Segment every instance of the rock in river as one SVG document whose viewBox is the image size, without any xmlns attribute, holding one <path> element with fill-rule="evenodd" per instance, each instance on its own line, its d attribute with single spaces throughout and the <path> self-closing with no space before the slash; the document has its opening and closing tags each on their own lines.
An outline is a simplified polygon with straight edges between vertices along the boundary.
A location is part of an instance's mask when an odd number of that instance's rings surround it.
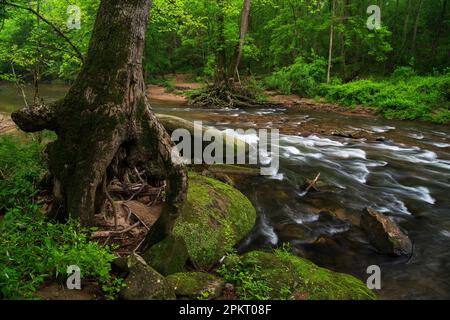
<svg viewBox="0 0 450 320">
<path fill-rule="evenodd" d="M 389 217 L 370 208 L 365 209 L 361 218 L 361 227 L 367 234 L 371 243 L 382 253 L 384 254 L 400 256 L 407 255 L 411 255 L 413 250 L 413 244 L 407 235 L 400 229 L 396 223 L 392 221 Z"/>
</svg>

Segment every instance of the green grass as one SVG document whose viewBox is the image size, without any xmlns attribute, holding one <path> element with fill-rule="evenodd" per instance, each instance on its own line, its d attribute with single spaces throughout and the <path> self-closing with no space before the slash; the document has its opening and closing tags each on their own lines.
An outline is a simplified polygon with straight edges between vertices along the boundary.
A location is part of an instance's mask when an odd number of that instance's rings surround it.
<svg viewBox="0 0 450 320">
<path fill-rule="evenodd" d="M 338 103 L 347 106 L 355 106 L 359 105 L 372 107 L 389 119 L 422 120 L 445 124 L 450 122 L 449 98 L 450 96 L 450 74 L 438 76 L 418 76 L 413 74 L 409 77 L 392 77 L 388 79 L 379 81 L 367 80 L 360 80 L 344 84 L 330 85 L 322 85 L 319 91 L 319 95 L 323 97 L 328 101 Z"/>
<path fill-rule="evenodd" d="M 0 136 L 0 211 L 6 214 L 0 224 L 0 298 L 7 299 L 34 299 L 36 290 L 47 280 L 64 282 L 68 266 L 77 265 L 81 268 L 82 278 L 95 279 L 102 285 L 106 298 L 113 298 L 121 285 L 121 280 L 110 275 L 111 262 L 114 258 L 110 247 L 102 247 L 89 239 L 90 230 L 80 227 L 77 222 L 71 221 L 66 224 L 59 224 L 48 220 L 41 211 L 41 206 L 38 200 L 39 189 L 38 185 L 46 170 L 43 159 L 43 152 L 44 146 L 36 142 L 7 136 Z"/>
</svg>

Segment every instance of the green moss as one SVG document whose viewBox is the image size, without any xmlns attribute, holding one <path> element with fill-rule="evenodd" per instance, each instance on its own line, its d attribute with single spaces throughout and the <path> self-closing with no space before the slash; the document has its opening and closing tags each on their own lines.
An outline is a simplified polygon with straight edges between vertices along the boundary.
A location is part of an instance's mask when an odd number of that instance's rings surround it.
<svg viewBox="0 0 450 320">
<path fill-rule="evenodd" d="M 177 273 L 166 278 L 169 284 L 175 292 L 177 296 L 181 297 L 196 298 L 203 297 L 206 293 L 209 298 L 220 296 L 221 292 L 224 285 L 224 281 L 220 278 L 211 274 L 199 272 L 193 272 L 189 273 Z"/>
<path fill-rule="evenodd" d="M 121 290 L 120 295 L 122 299 L 127 300 L 168 300 L 175 299 L 175 294 L 168 282 L 162 275 L 146 264 L 142 258 L 136 255 L 132 255 L 128 260 L 128 268 L 130 269 L 130 273 L 126 279 L 124 288 Z"/>
<path fill-rule="evenodd" d="M 250 231 L 254 224 L 256 219 L 256 212 L 250 201 L 240 192 L 232 187 L 219 181 L 193 173 L 189 173 L 189 189 L 187 201 L 182 215 L 177 221 L 174 228 L 174 235 L 184 239 L 186 243 L 190 258 L 194 265 L 200 269 L 206 269 L 210 267 L 228 252 L 232 251 L 234 245 L 239 241 Z"/>
<path fill-rule="evenodd" d="M 184 240 L 182 238 L 178 238 L 171 236 L 159 243 L 150 248 L 143 256 L 145 260 L 150 266 L 163 275 L 167 276 L 168 275 L 183 271 L 186 263 L 189 257 Z"/>
<path fill-rule="evenodd" d="M 236 283 L 239 294 L 252 298 L 252 292 L 262 292 L 266 294 L 259 298 L 279 300 L 290 299 L 313 300 L 373 300 L 377 298 L 362 282 L 353 276 L 334 272 L 317 266 L 308 260 L 300 258 L 282 250 L 276 250 L 274 254 L 256 251 L 247 254 L 241 258 L 233 259 L 220 271 L 227 281 L 231 280 Z M 257 288 L 266 288 L 266 290 L 261 290 Z"/>
</svg>

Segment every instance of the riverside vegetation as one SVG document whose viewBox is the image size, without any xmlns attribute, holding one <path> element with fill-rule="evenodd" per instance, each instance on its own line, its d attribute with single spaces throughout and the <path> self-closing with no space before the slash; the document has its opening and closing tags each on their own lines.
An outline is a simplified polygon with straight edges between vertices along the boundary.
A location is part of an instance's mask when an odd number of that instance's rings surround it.
<svg viewBox="0 0 450 320">
<path fill-rule="evenodd" d="M 25 108 L 0 118 L 14 121 L 20 130 L 0 138 L 0 292 L 2 299 L 46 299 L 46 288 L 64 286 L 68 265 L 79 265 L 84 285 L 97 287 L 87 298 L 100 299 L 377 299 L 376 295 L 358 278 L 319 267 L 281 243 L 277 246 L 241 254 L 236 249 L 257 224 L 257 213 L 253 203 L 237 188 L 237 181 L 252 172 L 252 168 L 222 166 L 218 172 L 205 165 L 185 167 L 171 157 L 170 125 L 156 115 L 146 95 L 146 84 L 161 84 L 174 93 L 179 89 L 167 74 L 190 73 L 193 82 L 200 83 L 187 94 L 193 108 L 271 108 L 282 111 L 285 106 L 269 99 L 271 95 L 297 95 L 318 105 L 330 101 L 350 110 L 364 106 L 390 119 L 422 120 L 448 125 L 450 85 L 448 58 L 448 1 L 427 2 L 420 0 L 379 1 L 382 12 L 381 28 L 370 30 L 367 26 L 369 1 L 339 0 L 139 0 L 76 0 L 72 2 L 82 14 L 80 18 L 67 11 L 67 0 L 0 0 L 0 80 L 16 86 Z M 413 255 L 414 246 L 406 233 L 385 215 L 370 209 L 366 218 L 350 227 L 379 253 L 395 257 Z M 52 103 L 43 99 L 39 85 L 43 83 L 66 83 L 70 88 L 64 98 Z M 348 224 L 327 212 L 319 212 L 319 218 L 332 223 Z M 433 154 L 431 160 L 420 158 L 421 163 L 447 165 Z M 25 87 L 32 84 L 33 97 L 25 95 Z M 326 243 L 331 239 L 319 238 L 315 243 Z M 358 152 L 360 159 L 366 159 L 366 152 Z M 75 21 L 80 27 L 68 28 Z M 307 190 L 316 189 L 312 181 Z M 16 130 L 8 124 L 8 132 Z"/>
</svg>

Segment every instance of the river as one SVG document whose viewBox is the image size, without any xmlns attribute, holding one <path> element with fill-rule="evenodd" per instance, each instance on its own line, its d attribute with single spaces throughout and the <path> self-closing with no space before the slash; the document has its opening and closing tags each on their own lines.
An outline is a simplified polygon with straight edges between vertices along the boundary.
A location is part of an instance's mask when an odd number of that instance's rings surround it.
<svg viewBox="0 0 450 320">
<path fill-rule="evenodd" d="M 258 211 L 258 221 L 250 235 L 241 243 L 239 250 L 245 251 L 257 248 L 270 248 L 286 241 L 290 242 L 295 253 L 332 270 L 352 274 L 365 281 L 367 266 L 378 265 L 382 271 L 382 288 L 378 293 L 382 299 L 450 299 L 450 156 L 450 127 L 417 122 L 397 121 L 328 112 L 292 110 L 292 109 L 240 111 L 197 110 L 178 105 L 154 104 L 156 112 L 176 115 L 189 120 L 201 120 L 207 125 L 223 130 L 234 128 L 277 128 L 281 129 L 280 150 L 280 173 L 274 177 L 256 177 L 245 180 L 238 186 L 252 201 Z M 414 255 L 410 258 L 394 258 L 378 254 L 368 242 L 362 231 L 344 219 L 357 223 L 362 210 L 369 206 L 390 216 L 407 232 L 414 243 Z M 10 112 L 22 105 L 21 98 L 13 88 L 0 87 L 0 112 Z M 358 139 L 334 136 L 321 129 L 330 127 L 365 133 Z M 304 193 L 304 179 L 313 179 L 320 172 L 319 192 Z M 66 88 L 49 86 L 45 91 L 48 99 L 55 99 L 63 95 Z M 318 214 L 323 211 L 332 211 L 343 219 L 337 219 Z"/>
</svg>

